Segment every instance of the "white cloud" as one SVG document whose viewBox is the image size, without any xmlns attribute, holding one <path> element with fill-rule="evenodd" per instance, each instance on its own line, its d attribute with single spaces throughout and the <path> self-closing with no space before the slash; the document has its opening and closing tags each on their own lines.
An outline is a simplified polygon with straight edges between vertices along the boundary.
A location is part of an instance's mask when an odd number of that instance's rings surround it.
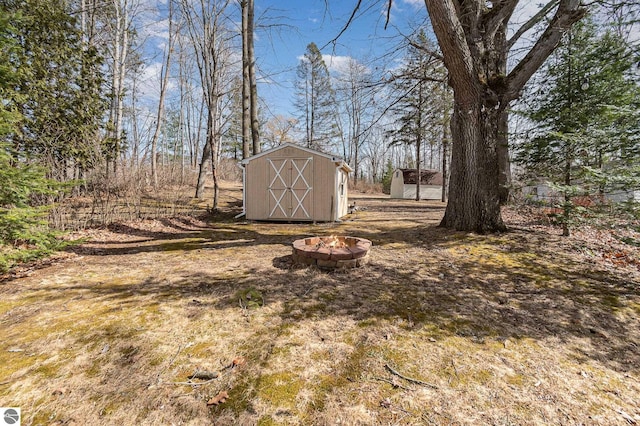
<svg viewBox="0 0 640 426">
<path fill-rule="evenodd" d="M 351 56 L 346 56 L 323 54 L 323 60 L 329 72 L 333 74 L 344 75 L 349 74 L 350 67 L 357 66 L 360 73 L 370 73 L 371 71 L 369 68 L 359 62 Z M 304 61 L 307 59 L 303 54 L 297 57 L 297 61 Z"/>
<path fill-rule="evenodd" d="M 144 67 L 138 80 L 137 87 L 139 97 L 147 101 L 156 102 L 159 98 L 161 77 L 161 73 L 163 65 L 161 62 L 154 62 Z M 177 88 L 176 83 L 169 79 L 167 88 L 169 92 Z"/>
<path fill-rule="evenodd" d="M 329 71 L 341 74 L 347 74 L 351 61 L 355 60 L 349 56 L 344 56 L 330 55 L 324 54 L 323 59 Z"/>
<path fill-rule="evenodd" d="M 159 21 L 151 20 L 147 21 L 147 23 L 142 26 L 142 30 L 141 32 L 143 37 L 155 37 L 163 39 L 168 41 L 169 35 L 169 23 L 168 19 L 157 20 Z"/>
<path fill-rule="evenodd" d="M 425 4 L 424 0 L 402 0 L 403 2 L 404 3 L 416 8 L 422 8 L 426 5 Z"/>
</svg>

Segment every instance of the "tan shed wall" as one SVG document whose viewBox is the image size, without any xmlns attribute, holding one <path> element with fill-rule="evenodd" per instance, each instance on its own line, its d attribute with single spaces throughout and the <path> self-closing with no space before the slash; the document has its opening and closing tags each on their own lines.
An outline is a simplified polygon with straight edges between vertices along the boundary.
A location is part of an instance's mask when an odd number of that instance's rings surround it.
<svg viewBox="0 0 640 426">
<path fill-rule="evenodd" d="M 436 185 L 426 185 L 424 184 L 420 186 L 420 200 L 440 200 L 442 195 L 442 186 Z M 404 199 L 416 199 L 417 186 L 414 184 L 408 184 L 404 186 Z"/>
<path fill-rule="evenodd" d="M 246 218 L 250 220 L 288 220 L 333 221 L 332 208 L 338 210 L 336 195 L 336 164 L 330 159 L 291 147 L 286 147 L 250 161 L 245 166 L 245 204 Z M 270 217 L 270 206 L 273 202 L 273 198 L 269 192 L 270 176 L 271 165 L 269 161 L 277 162 L 285 159 L 306 159 L 312 157 L 312 171 L 309 184 L 313 187 L 308 197 L 311 197 L 309 219 L 299 218 L 284 218 Z M 295 176 L 297 171 L 293 170 Z"/>
</svg>

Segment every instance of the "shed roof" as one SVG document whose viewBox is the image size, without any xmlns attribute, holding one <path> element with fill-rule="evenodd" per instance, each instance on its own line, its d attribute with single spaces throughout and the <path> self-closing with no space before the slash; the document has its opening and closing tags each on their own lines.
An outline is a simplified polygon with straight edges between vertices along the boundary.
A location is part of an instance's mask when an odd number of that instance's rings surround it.
<svg viewBox="0 0 640 426">
<path fill-rule="evenodd" d="M 245 165 L 254 160 L 259 158 L 270 154 L 288 147 L 292 147 L 301 150 L 305 152 L 319 156 L 324 157 L 334 162 L 338 166 L 342 168 L 348 172 L 352 172 L 353 170 L 342 158 L 328 154 L 315 150 L 291 143 L 285 143 L 283 144 L 265 151 L 245 159 L 241 161 L 241 164 Z"/>
<path fill-rule="evenodd" d="M 443 185 L 443 176 L 441 172 L 437 170 L 425 169 L 420 171 L 420 183 L 423 185 Z M 417 169 L 399 169 L 402 171 L 404 184 L 417 184 Z"/>
</svg>

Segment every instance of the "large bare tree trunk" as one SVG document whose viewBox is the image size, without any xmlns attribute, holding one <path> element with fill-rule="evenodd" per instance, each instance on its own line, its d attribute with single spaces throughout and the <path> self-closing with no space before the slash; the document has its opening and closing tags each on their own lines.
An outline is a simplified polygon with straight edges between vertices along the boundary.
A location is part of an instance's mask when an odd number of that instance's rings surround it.
<svg viewBox="0 0 640 426">
<path fill-rule="evenodd" d="M 450 0 L 425 0 L 433 28 L 443 54 L 444 63 L 449 72 L 449 83 L 454 92 L 454 109 L 451 126 L 452 134 L 452 157 L 449 201 L 441 226 L 461 230 L 485 233 L 506 230 L 500 212 L 500 135 L 505 133 L 503 118 L 510 102 L 518 97 L 525 84 L 556 47 L 565 31 L 585 14 L 579 0 L 560 0 L 554 15 L 532 48 L 509 73 L 505 74 L 508 51 L 513 42 L 507 39 L 507 24 L 519 0 L 504 0 L 500 2 L 488 2 L 481 0 L 472 0 L 461 2 Z"/>
<path fill-rule="evenodd" d="M 456 101 L 451 122 L 452 146 L 452 158 L 448 205 L 441 226 L 463 230 L 471 230 L 479 232 L 492 232 L 506 229 L 500 214 L 500 206 L 496 149 L 497 141 L 497 127 L 495 127 L 495 116 L 500 114 L 494 110 L 482 112 L 481 105 L 462 107 Z"/>
</svg>

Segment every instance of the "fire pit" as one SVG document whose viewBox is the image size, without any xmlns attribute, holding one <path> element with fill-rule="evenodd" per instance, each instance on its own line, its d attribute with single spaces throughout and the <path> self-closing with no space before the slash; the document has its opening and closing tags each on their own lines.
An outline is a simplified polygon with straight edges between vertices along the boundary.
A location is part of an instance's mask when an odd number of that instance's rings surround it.
<svg viewBox="0 0 640 426">
<path fill-rule="evenodd" d="M 293 242 L 293 260 L 294 264 L 303 265 L 314 265 L 322 269 L 338 269 L 359 267 L 367 263 L 368 259 L 368 253 L 372 245 L 371 241 L 362 238 L 345 236 L 329 236 L 325 237 L 313 237 L 297 240 Z"/>
</svg>

